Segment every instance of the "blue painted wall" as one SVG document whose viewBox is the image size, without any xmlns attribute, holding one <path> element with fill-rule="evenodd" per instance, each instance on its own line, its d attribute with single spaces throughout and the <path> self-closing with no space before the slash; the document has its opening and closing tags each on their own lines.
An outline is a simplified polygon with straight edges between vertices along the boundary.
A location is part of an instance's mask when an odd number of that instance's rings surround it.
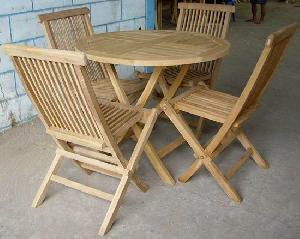
<svg viewBox="0 0 300 239">
<path fill-rule="evenodd" d="M 46 47 L 46 45 L 41 26 L 37 21 L 37 15 L 42 13 L 59 11 L 70 8 L 81 7 L 88 7 L 91 11 L 91 21 L 96 33 L 113 31 L 132 30 L 146 27 L 151 30 L 152 18 L 148 12 L 155 0 L 2 0 L 0 6 L 0 45 L 4 43 L 9 43 L 24 44 L 41 47 Z M 18 123 L 27 121 L 36 115 L 31 103 L 26 95 L 17 75 L 8 57 L 0 50 L 0 131 L 7 129 Z M 130 77 L 134 70 L 132 67 L 119 66 L 118 69 L 122 77 Z M 147 5 L 147 16 L 148 22 L 146 25 L 146 3 Z"/>
</svg>

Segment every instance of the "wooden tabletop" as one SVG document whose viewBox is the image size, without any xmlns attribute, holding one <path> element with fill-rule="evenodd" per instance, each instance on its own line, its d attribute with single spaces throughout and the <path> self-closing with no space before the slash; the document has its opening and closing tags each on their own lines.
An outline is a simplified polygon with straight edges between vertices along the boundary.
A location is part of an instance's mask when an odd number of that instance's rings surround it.
<svg viewBox="0 0 300 239">
<path fill-rule="evenodd" d="M 172 31 L 129 31 L 127 32 L 118 32 L 97 34 L 83 39 L 76 44 L 76 49 L 86 53 L 88 59 L 104 63 L 131 65 L 134 66 L 168 66 L 188 64 L 209 61 L 224 57 L 229 51 L 230 45 L 227 41 L 207 35 L 196 33 Z"/>
</svg>

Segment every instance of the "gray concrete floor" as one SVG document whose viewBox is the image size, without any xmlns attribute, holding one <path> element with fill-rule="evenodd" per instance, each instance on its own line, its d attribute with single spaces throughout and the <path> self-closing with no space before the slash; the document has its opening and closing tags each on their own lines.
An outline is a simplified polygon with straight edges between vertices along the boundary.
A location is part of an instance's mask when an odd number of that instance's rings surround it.
<svg viewBox="0 0 300 239">
<path fill-rule="evenodd" d="M 258 111 L 245 126 L 245 130 L 270 165 L 270 170 L 261 170 L 250 160 L 231 181 L 243 198 L 243 202 L 239 204 L 232 203 L 226 196 L 206 170 L 202 170 L 185 185 L 178 183 L 173 187 L 164 185 L 150 166 L 145 156 L 143 156 L 138 173 L 151 187 L 147 193 L 141 193 L 131 186 L 128 191 L 115 223 L 107 238 L 249 238 L 294 238 L 299 238 L 300 230 L 300 192 L 299 187 L 300 179 L 299 148 L 300 92 L 300 31 L 298 31 L 264 98 Z M 65 187 L 53 184 L 43 205 L 36 209 L 30 207 L 34 195 L 54 156 L 55 146 L 38 119 L 10 130 L 0 136 L 0 238 L 98 238 L 97 233 L 108 206 L 106 202 Z M 254 66 L 268 34 L 282 26 L 294 21 L 300 21 L 300 9 L 287 4 L 270 2 L 268 6 L 268 13 L 265 24 L 259 25 L 244 22 L 249 16 L 250 8 L 249 4 L 240 4 L 237 8 L 238 22 L 231 24 L 229 39 L 232 44 L 231 53 L 224 61 L 218 86 L 219 89 L 238 95 L 245 84 Z M 80 182 L 111 191 L 112 186 L 116 186 L 118 181 L 95 173 L 88 177 L 67 161 L 59 173 Z M 163 159 L 173 175 L 177 177 L 189 166 L 193 159 L 190 149 L 185 145 Z M 176 137 L 176 130 L 166 122 L 159 121 L 150 139 L 158 147 Z M 233 144 L 230 149 L 224 152 L 217 161 L 223 170 L 234 160 L 243 152 L 239 144 Z M 205 139 L 214 132 L 215 128 L 212 124 L 207 124 L 205 130 Z M 129 143 L 122 146 L 127 156 L 133 146 Z"/>
</svg>

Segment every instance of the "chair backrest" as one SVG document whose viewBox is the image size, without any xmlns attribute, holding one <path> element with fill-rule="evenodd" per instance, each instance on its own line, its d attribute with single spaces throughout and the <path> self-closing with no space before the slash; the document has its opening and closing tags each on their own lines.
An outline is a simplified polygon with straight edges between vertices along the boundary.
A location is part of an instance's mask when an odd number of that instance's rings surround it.
<svg viewBox="0 0 300 239">
<path fill-rule="evenodd" d="M 218 4 L 192 3 L 179 3 L 178 7 L 180 10 L 176 31 L 180 31 L 197 32 L 201 33 L 206 34 L 220 38 L 225 39 L 227 35 L 230 21 L 231 17 L 231 14 L 235 12 L 235 7 L 233 6 Z M 192 65 L 191 69 L 198 71 L 210 73 L 213 69 L 215 61 L 211 61 Z"/>
<path fill-rule="evenodd" d="M 220 38 L 225 39 L 227 34 L 230 21 L 231 17 L 231 14 L 235 12 L 235 7 L 226 5 L 218 4 L 191 3 L 179 3 L 178 7 L 180 10 L 176 31 L 182 31 L 197 32 L 214 36 Z"/>
<path fill-rule="evenodd" d="M 56 49 L 67 50 L 75 50 L 75 44 L 80 40 L 85 37 L 93 35 L 93 29 L 88 15 L 90 11 L 87 7 L 83 8 L 79 8 L 61 11 L 59 12 L 49 13 L 38 15 L 39 20 L 42 25 L 49 47 Z M 104 78 L 108 78 L 108 74 L 103 65 L 99 63 L 91 61 L 88 61 L 86 68 L 87 73 L 90 80 L 98 80 Z"/>
<path fill-rule="evenodd" d="M 278 31 L 273 33 L 268 37 L 263 50 L 251 76 L 242 93 L 227 119 L 224 123 L 207 148 L 207 152 L 213 152 L 217 146 L 219 142 L 227 133 L 232 127 L 236 123 L 245 121 L 255 110 L 263 93 L 264 92 L 276 69 L 290 40 L 294 34 L 298 25 L 294 23 L 287 26 L 283 28 Z"/>
<path fill-rule="evenodd" d="M 86 58 L 83 53 L 71 51 L 65 51 L 53 49 L 43 49 L 26 46 L 12 45 L 3 45 L 2 47 L 6 53 L 10 56 L 27 93 L 38 112 L 40 118 L 44 124 L 48 133 L 59 140 L 107 152 L 111 152 L 112 148 L 112 135 L 108 127 L 91 86 L 90 81 L 86 80 L 85 73 Z"/>
<path fill-rule="evenodd" d="M 39 20 L 42 25 L 47 39 L 50 47 L 55 49 L 70 50 L 74 50 L 76 42 L 80 40 L 84 37 L 89 36 L 93 34 L 93 29 L 89 20 L 89 16 L 88 15 L 90 11 L 88 8 L 78 8 L 76 9 L 65 10 L 59 12 L 49 13 L 38 15 Z"/>
<path fill-rule="evenodd" d="M 240 113 L 237 115 L 239 116 L 252 111 L 256 109 L 261 97 L 272 77 L 283 55 L 283 54 L 296 30 L 297 26 L 295 23 L 282 28 L 278 31 L 273 33 L 268 37 L 264 48 L 256 65 L 252 74 L 249 79 L 247 84 L 244 89 L 241 95 L 237 104 L 240 104 L 241 108 Z"/>
</svg>

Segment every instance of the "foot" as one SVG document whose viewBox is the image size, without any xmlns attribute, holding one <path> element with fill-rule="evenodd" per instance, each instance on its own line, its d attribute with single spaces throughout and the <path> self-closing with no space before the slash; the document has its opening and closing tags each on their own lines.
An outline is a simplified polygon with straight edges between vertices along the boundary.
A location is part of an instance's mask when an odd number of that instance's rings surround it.
<svg viewBox="0 0 300 239">
<path fill-rule="evenodd" d="M 254 22 L 254 19 L 253 18 L 251 19 L 246 20 L 246 22 Z"/>
<path fill-rule="evenodd" d="M 260 20 L 255 20 L 254 23 L 257 24 L 261 24 L 261 20 L 259 19 Z"/>
</svg>

